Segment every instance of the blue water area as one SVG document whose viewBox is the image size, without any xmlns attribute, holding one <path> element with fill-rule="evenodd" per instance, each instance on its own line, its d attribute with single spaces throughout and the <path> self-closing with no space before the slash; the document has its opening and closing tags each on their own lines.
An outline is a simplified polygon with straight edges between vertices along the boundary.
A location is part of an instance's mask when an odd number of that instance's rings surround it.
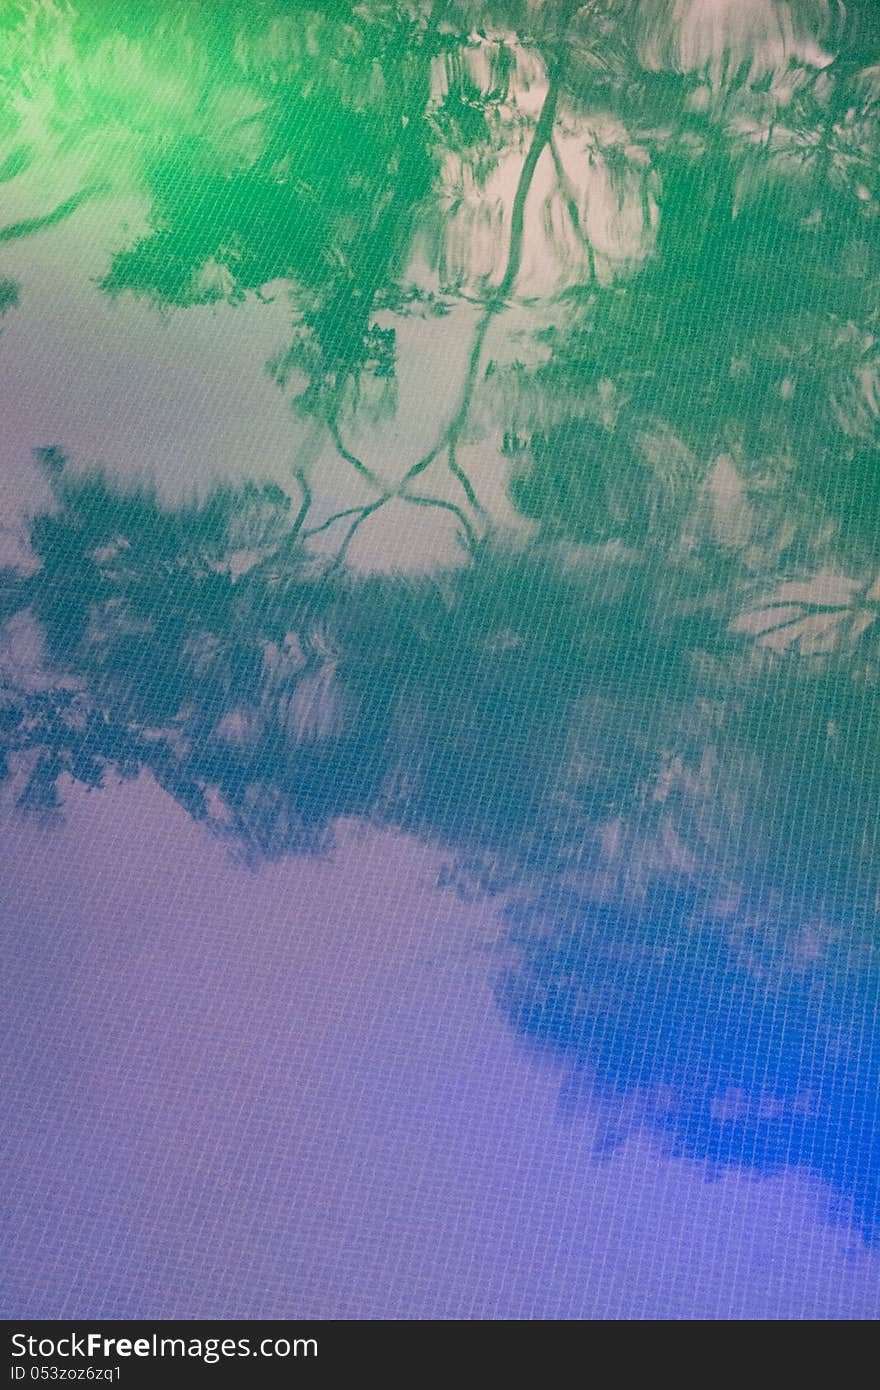
<svg viewBox="0 0 880 1390">
<path fill-rule="evenodd" d="M 873 1319 L 880 1309 L 880 12 L 871 0 L 560 0 L 193 3 L 11 0 L 0 17 L 0 903 L 6 969 L 3 1107 L 10 1237 L 1 1308 L 14 1318 Z"/>
</svg>

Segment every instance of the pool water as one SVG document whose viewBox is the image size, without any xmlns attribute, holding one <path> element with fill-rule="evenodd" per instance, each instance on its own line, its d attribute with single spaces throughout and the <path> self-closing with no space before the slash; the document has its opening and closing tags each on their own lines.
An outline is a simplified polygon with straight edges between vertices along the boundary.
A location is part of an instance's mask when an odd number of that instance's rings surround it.
<svg viewBox="0 0 880 1390">
<path fill-rule="evenodd" d="M 0 20 L 0 876 L 6 990 L 3 1107 L 10 1234 L 2 1314 L 15 1318 L 870 1319 L 880 1310 L 880 14 L 872 0 L 560 0 L 189 3 L 10 0 Z"/>
</svg>

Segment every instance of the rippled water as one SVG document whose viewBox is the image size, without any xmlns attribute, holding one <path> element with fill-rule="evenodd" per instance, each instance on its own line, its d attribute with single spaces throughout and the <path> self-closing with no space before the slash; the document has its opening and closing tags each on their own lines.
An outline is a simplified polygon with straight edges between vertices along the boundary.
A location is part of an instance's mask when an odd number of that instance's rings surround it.
<svg viewBox="0 0 880 1390">
<path fill-rule="evenodd" d="M 0 18 L 0 872 L 8 997 L 4 1130 L 11 1139 L 9 1317 L 870 1318 L 880 1313 L 880 754 L 880 13 L 871 0 L 644 0 L 254 4 L 11 0 Z"/>
</svg>

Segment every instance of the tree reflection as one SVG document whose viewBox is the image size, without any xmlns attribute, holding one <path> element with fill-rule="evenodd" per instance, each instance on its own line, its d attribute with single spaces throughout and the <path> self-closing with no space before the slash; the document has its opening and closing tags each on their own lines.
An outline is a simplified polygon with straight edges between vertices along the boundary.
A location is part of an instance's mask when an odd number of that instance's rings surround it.
<svg viewBox="0 0 880 1390">
<path fill-rule="evenodd" d="M 0 714 L 3 777 L 22 811 L 58 814 L 61 785 L 147 774 L 249 859 L 326 847 L 341 816 L 426 836 L 449 850 L 448 879 L 462 891 L 507 892 L 511 965 L 497 996 L 513 1026 L 564 1061 L 568 1098 L 597 1094 L 686 1153 L 765 1167 L 802 1163 L 844 1191 L 865 1234 L 878 1233 L 877 1056 L 868 1025 L 876 1006 L 878 636 L 880 156 L 876 123 L 880 64 L 868 7 L 802 3 L 388 4 L 284 6 L 264 2 L 247 18 L 226 4 L 145 23 L 141 8 L 76 6 L 50 22 L 22 3 L 9 22 L 8 90 L 0 179 L 14 191 L 40 159 L 76 157 L 81 189 L 0 227 L 0 249 L 65 223 L 125 166 L 149 206 L 149 230 L 112 248 L 101 292 L 144 295 L 161 308 L 286 298 L 290 338 L 267 368 L 309 426 L 286 489 L 246 484 L 178 509 L 67 465 L 63 440 L 38 455 L 54 499 L 29 525 L 32 571 L 1 574 L 5 688 Z M 411 457 L 388 431 L 388 476 L 359 455 L 363 426 L 393 423 L 404 328 L 438 320 L 462 363 L 434 437 Z M 433 578 L 355 577 L 345 562 L 354 536 L 397 500 L 453 520 L 466 554 Z M 477 440 L 527 532 L 505 539 L 468 452 Z M 327 442 L 364 491 L 317 511 L 322 445 Z M 39 680 L 29 679 L 12 648 L 43 640 Z M 15 282 L 1 279 L 0 312 L 17 306 Z"/>
<path fill-rule="evenodd" d="M 518 554 L 483 546 L 471 565 L 434 582 L 316 576 L 288 549 L 289 501 L 279 490 L 248 488 L 186 512 L 164 512 L 146 495 L 113 495 L 99 478 L 69 478 L 57 453 L 49 453 L 57 510 L 36 520 L 31 540 L 41 565 L 30 578 L 5 577 L 6 624 L 36 619 L 47 641 L 43 669 L 65 674 L 39 689 L 8 675 L 0 723 L 5 773 L 23 812 L 57 815 L 62 780 L 99 788 L 107 776 L 149 773 L 194 816 L 253 859 L 328 847 L 337 818 L 354 816 L 428 837 L 451 851 L 450 880 L 462 890 L 505 893 L 512 963 L 498 986 L 499 1005 L 514 1027 L 563 1062 L 565 1106 L 602 1102 L 619 1137 L 642 1125 L 666 1135 L 675 1152 L 773 1170 L 788 1162 L 808 1167 L 838 1188 L 866 1237 L 878 1233 L 877 1066 L 870 1022 L 876 1010 L 876 681 L 825 650 L 812 668 L 791 639 L 753 665 L 742 633 L 712 642 L 712 624 L 684 598 L 688 569 L 658 568 L 599 546 L 588 569 L 564 568 L 556 546 Z M 791 587 L 778 597 L 792 606 L 851 597 L 851 591 Z"/>
<path fill-rule="evenodd" d="M 449 512 L 469 549 L 486 529 L 479 482 L 460 461 L 461 441 L 498 431 L 518 440 L 523 455 L 511 499 L 532 517 L 540 495 L 574 502 L 573 536 L 593 513 L 591 488 L 576 496 L 586 470 L 546 443 L 572 418 L 606 427 L 607 405 L 592 392 L 613 393 L 615 438 L 602 447 L 616 475 L 618 439 L 662 424 L 705 462 L 733 447 L 793 468 L 797 483 L 824 500 L 832 474 L 842 497 L 877 474 L 876 302 L 862 287 L 879 281 L 875 36 L 868 11 L 809 0 L 667 4 L 665 0 L 577 5 L 318 4 L 295 14 L 266 0 L 247 21 L 227 6 L 161 16 L 154 34 L 123 6 L 102 14 L 83 3 L 49 23 L 10 23 L 9 77 L 27 72 L 26 96 L 10 81 L 10 127 L 38 126 L 42 142 L 75 152 L 105 189 L 119 178 L 98 156 L 98 137 L 129 163 L 150 203 L 151 231 L 113 254 L 103 288 L 177 306 L 289 293 L 293 319 L 291 342 L 269 365 L 274 377 L 373 492 L 360 509 L 341 509 L 341 549 L 392 498 Z M 366 407 L 393 414 L 398 329 L 409 315 L 442 316 L 464 300 L 479 305 L 463 379 L 440 435 L 422 457 L 398 460 L 394 485 L 379 479 L 346 435 Z M 490 345 L 491 329 L 539 292 L 546 302 L 523 337 L 524 355 L 505 368 Z M 5 233 L 25 234 L 73 213 L 85 192 L 47 213 L 12 224 Z M 2 167 L 12 181 L 28 173 L 34 144 L 18 137 Z M 64 50 L 63 91 L 46 70 L 53 46 Z M 840 521 L 873 528 L 875 515 L 853 506 Z M 299 477 L 312 468 L 316 434 L 295 466 Z M 453 474 L 458 492 L 447 497 L 437 465 Z M 533 438 L 536 480 L 522 480 Z"/>
<path fill-rule="evenodd" d="M 500 980 L 496 997 L 512 1025 L 561 1062 L 566 1077 L 560 1102 L 574 1114 L 586 1103 L 610 1112 L 610 1130 L 599 1132 L 599 1143 L 620 1143 L 639 1127 L 664 1135 L 671 1151 L 722 1166 L 734 1164 L 775 1172 L 793 1164 L 819 1175 L 842 1195 L 842 1215 L 855 1221 L 870 1241 L 880 1240 L 880 1155 L 877 1144 L 880 1064 L 874 1020 L 878 1003 L 878 977 L 870 950 L 840 939 L 839 929 L 818 917 L 750 914 L 747 902 L 725 913 L 698 891 L 663 888 L 636 904 L 602 902 L 559 893 L 508 911 L 510 937 L 518 961 Z"/>
<path fill-rule="evenodd" d="M 737 875 L 762 863 L 776 884 L 871 896 L 876 891 L 875 836 L 877 666 L 873 590 L 838 577 L 785 585 L 741 614 L 745 586 L 734 583 L 743 517 L 714 496 L 704 519 L 692 518 L 694 545 L 685 548 L 674 528 L 666 552 L 643 543 L 644 527 L 614 516 L 615 540 L 568 550 L 552 538 L 523 552 L 483 542 L 468 565 L 431 580 L 350 577 L 344 570 L 313 570 L 305 539 L 291 545 L 291 499 L 272 486 L 216 493 L 205 505 L 166 512 L 146 493 L 115 494 L 101 477 L 70 475 L 56 450 L 43 455 L 58 509 L 37 517 L 30 534 L 37 570 L 4 580 L 4 611 L 32 613 L 46 637 L 48 666 L 75 677 L 112 725 L 149 731 L 187 780 L 235 799 L 249 783 L 281 780 L 290 819 L 329 826 L 338 814 L 367 814 L 442 840 L 468 854 L 478 847 L 531 870 L 564 873 L 598 862 L 615 826 L 614 872 L 635 889 L 677 843 L 678 869 Z"/>
</svg>

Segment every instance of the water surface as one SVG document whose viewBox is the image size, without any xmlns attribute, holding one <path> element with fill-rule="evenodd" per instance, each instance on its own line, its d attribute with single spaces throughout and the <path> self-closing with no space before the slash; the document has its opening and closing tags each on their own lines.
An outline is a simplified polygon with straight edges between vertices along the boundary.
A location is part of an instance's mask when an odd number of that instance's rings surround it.
<svg viewBox="0 0 880 1390">
<path fill-rule="evenodd" d="M 0 831 L 7 1030 L 5 1100 L 11 1228 L 7 1317 L 872 1318 L 880 1311 L 880 1000 L 878 842 L 880 671 L 880 28 L 874 6 L 805 0 L 640 0 L 636 3 L 257 3 L 250 6 L 16 2 L 3 11 L 0 55 Z"/>
</svg>

